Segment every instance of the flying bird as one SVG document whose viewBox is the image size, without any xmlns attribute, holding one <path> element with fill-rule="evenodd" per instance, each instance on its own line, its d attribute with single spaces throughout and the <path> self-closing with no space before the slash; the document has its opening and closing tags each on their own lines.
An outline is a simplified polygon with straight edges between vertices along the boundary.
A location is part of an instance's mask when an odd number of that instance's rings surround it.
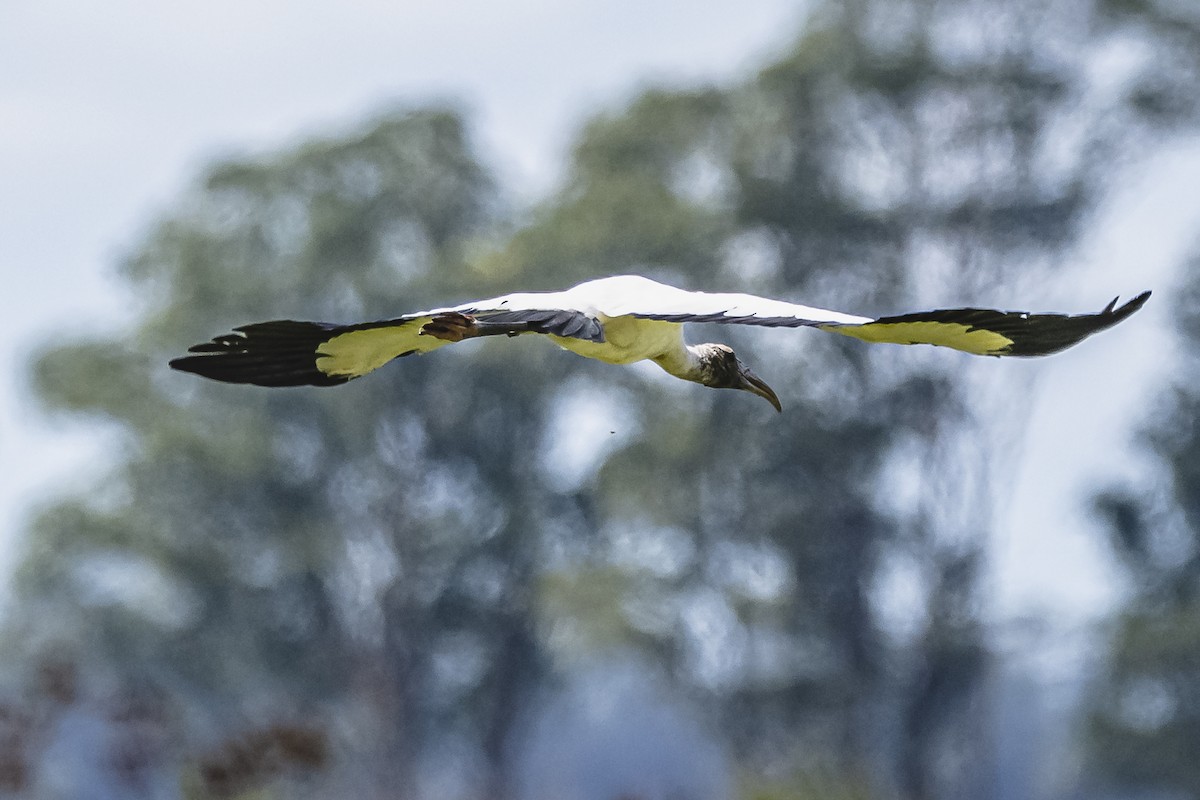
<svg viewBox="0 0 1200 800">
<path fill-rule="evenodd" d="M 746 390 L 765 399 L 781 412 L 779 397 L 767 384 L 738 359 L 731 347 L 720 343 L 685 344 L 683 324 L 697 322 L 795 328 L 811 327 L 871 342 L 939 345 L 982 356 L 1040 356 L 1063 350 L 1135 313 L 1151 295 L 1147 290 L 1118 308 L 1116 298 L 1098 313 L 1073 315 L 959 308 L 868 318 L 746 294 L 688 291 L 630 274 L 587 281 L 565 291 L 516 293 L 455 306 L 411 313 L 393 319 L 345 325 L 287 320 L 252 323 L 188 349 L 191 354 L 171 361 L 170 367 L 220 381 L 275 387 L 304 385 L 333 386 L 358 378 L 400 357 L 428 353 L 445 345 L 483 336 L 541 334 L 572 353 L 616 365 L 651 360 L 673 376 L 712 387 Z"/>
</svg>

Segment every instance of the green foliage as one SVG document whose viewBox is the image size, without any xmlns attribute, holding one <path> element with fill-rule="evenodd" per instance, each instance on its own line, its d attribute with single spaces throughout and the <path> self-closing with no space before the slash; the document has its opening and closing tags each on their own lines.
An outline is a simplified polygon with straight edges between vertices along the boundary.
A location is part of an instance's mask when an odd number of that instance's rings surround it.
<svg viewBox="0 0 1200 800">
<path fill-rule="evenodd" d="M 739 793 L 739 800 L 870 800 L 878 795 L 871 789 L 871 781 L 860 775 L 838 775 L 835 771 L 827 769 L 816 769 L 809 772 L 798 774 L 786 780 L 765 780 L 760 777 L 753 777 L 745 779 Z"/>
<path fill-rule="evenodd" d="M 1200 797 L 1200 775 L 1194 755 L 1200 745 L 1200 471 L 1200 439 L 1195 423 L 1200 406 L 1200 394 L 1196 389 L 1200 366 L 1194 357 L 1187 357 L 1175 377 L 1175 385 L 1144 432 L 1143 443 L 1156 460 L 1162 477 L 1149 491 L 1111 490 L 1096 497 L 1096 509 L 1109 526 L 1111 546 L 1130 576 L 1133 590 L 1126 607 L 1113 623 L 1113 638 L 1103 673 L 1093 688 L 1089 736 L 1090 752 L 1100 776 L 1118 785 L 1152 786 Z M 1176 302 L 1178 329 L 1185 342 L 1199 342 L 1200 318 L 1194 305 L 1200 286 L 1194 279 Z"/>
<path fill-rule="evenodd" d="M 803 352 L 736 331 L 697 331 L 730 340 L 792 402 L 784 417 L 765 424 L 736 397 L 631 383 L 626 374 L 603 377 L 635 390 L 639 434 L 604 458 L 586 496 L 604 537 L 581 563 L 543 585 L 543 607 L 555 609 L 575 653 L 618 643 L 658 652 L 683 682 L 721 699 L 723 727 L 743 758 L 770 762 L 786 742 L 805 741 L 805 759 L 903 760 L 894 783 L 918 797 L 960 779 L 932 767 L 938 747 L 971 748 L 972 737 L 953 734 L 989 662 L 974 615 L 983 504 L 964 499 L 987 490 L 960 478 L 953 487 L 922 485 L 930 506 L 971 505 L 977 513 L 948 518 L 917 508 L 896 514 L 879 492 L 880 473 L 903 452 L 917 463 L 953 465 L 956 477 L 972 470 L 946 440 L 972 428 L 961 380 L 951 381 L 926 360 L 900 364 L 893 354 L 806 339 Z M 693 286 L 751 290 L 836 307 L 902 307 L 918 297 L 930 271 L 903 255 L 929 248 L 985 268 L 945 272 L 941 288 L 969 297 L 1028 268 L 1031 253 L 1051 254 L 1069 242 L 1099 178 L 1100 165 L 1087 162 L 1048 185 L 1032 164 L 1051 119 L 1063 112 L 1074 76 L 1013 55 L 952 66 L 938 61 L 922 32 L 880 61 L 863 29 L 881 8 L 863 6 L 860 14 L 833 14 L 754 80 L 726 94 L 646 92 L 620 116 L 607 115 L 592 123 L 577 149 L 571 182 L 509 245 L 507 263 L 564 264 L 564 282 L 629 265 Z M 895 651 L 882 631 L 872 585 L 897 550 L 928 566 L 928 628 Z M 684 554 L 629 565 L 624 533 L 670 553 L 678 530 L 689 531 L 694 545 Z M 897 719 L 898 738 L 883 744 L 862 720 Z M 966 179 L 940 170 L 941 159 L 971 164 Z M 709 613 L 707 630 L 689 629 L 687 608 Z M 991 152 L 1006 168 L 991 172 Z M 859 181 L 864 169 L 884 178 Z M 674 232 L 659 240 L 645 230 Z"/>
<path fill-rule="evenodd" d="M 1195 758 L 1200 707 L 1196 697 L 1200 679 L 1200 606 L 1193 604 L 1161 610 L 1130 610 L 1118 620 L 1117 634 L 1104 680 L 1094 689 L 1096 697 L 1090 729 L 1090 745 L 1097 760 L 1097 770 L 1106 779 L 1125 786 L 1154 786 L 1195 796 L 1200 787 L 1200 769 Z"/>
<path fill-rule="evenodd" d="M 528 522 L 506 513 L 524 497 L 512 459 L 527 439 L 528 412 L 518 375 L 492 376 L 494 388 L 510 398 L 511 417 L 495 417 L 489 397 L 456 386 L 450 370 L 436 380 L 419 363 L 405 374 L 329 396 L 317 391 L 267 392 L 189 383 L 164 369 L 165 359 L 217 328 L 266 316 L 371 317 L 450 293 L 444 277 L 474 236 L 486 234 L 490 182 L 468 152 L 461 124 L 452 114 L 435 111 L 396 115 L 344 140 L 312 143 L 267 162 L 235 162 L 215 167 L 177 215 L 162 222 L 124 271 L 154 299 L 154 310 L 124 342 L 63 345 L 42 355 L 34 368 L 40 393 L 58 409 L 101 415 L 121 422 L 131 455 L 93 493 L 47 510 L 35 523 L 19 578 L 29 624 L 41 630 L 30 642 L 63 649 L 122 683 L 168 687 L 183 743 L 213 728 L 238 731 L 240 718 L 302 713 L 320 718 L 327 708 L 362 705 L 362 677 L 377 660 L 414 671 L 383 683 L 394 714 L 404 707 L 411 740 L 432 720 L 450 713 L 433 691 L 429 647 L 441 632 L 474 625 L 490 657 L 515 646 L 504 608 L 495 613 L 460 581 L 492 540 L 518 537 Z M 403 744 L 371 741 L 372 724 L 393 728 L 391 713 L 367 725 L 351 746 L 403 764 Z M 514 591 L 527 567 L 516 560 L 498 575 L 500 592 Z M 520 682 L 537 661 L 523 658 L 505 681 Z M 488 516 L 498 494 L 514 504 Z M 408 410 L 430 409 L 428 423 Z M 493 668 L 511 669 L 502 656 Z"/>
<path fill-rule="evenodd" d="M 744 290 L 867 312 L 905 308 L 937 286 L 940 299 L 972 300 L 994 282 L 1014 279 L 1070 242 L 1105 165 L 1084 159 L 1052 176 L 1039 174 L 1039 147 L 1067 106 L 1075 72 L 1042 64 L 1020 13 L 988 10 L 1015 49 L 951 59 L 937 48 L 937 25 L 920 23 L 889 39 L 891 15 L 953 19 L 972 3 L 830 3 L 788 53 L 739 86 L 647 92 L 584 127 L 561 188 L 514 227 L 456 114 L 438 109 L 392 114 L 345 136 L 214 166 L 122 266 L 145 309 L 128 334 L 106 343 L 55 343 L 33 365 L 39 394 L 49 408 L 118 422 L 125 451 L 96 486 L 43 510 L 31 527 L 18 579 L 19 609 L 9 636 L 30 660 L 64 652 L 93 676 L 89 691 L 130 687 L 159 698 L 171 751 L 192 765 L 217 741 L 244 742 L 299 717 L 331 747 L 316 790 L 411 796 L 420 766 L 447 739 L 467 743 L 486 766 L 480 795 L 506 796 L 515 731 L 537 695 L 591 654 L 634 649 L 656 661 L 713 719 L 746 769 L 876 764 L 869 778 L 833 779 L 820 787 L 754 786 L 751 796 L 955 796 L 970 777 L 941 765 L 971 763 L 978 739 L 958 734 L 989 659 L 975 612 L 986 518 L 987 463 L 978 463 L 961 359 L 866 348 L 854 342 L 723 329 L 696 332 L 731 342 L 787 398 L 782 418 L 743 396 L 680 385 L 642 371 L 586 362 L 527 338 L 477 343 L 395 365 L 343 388 L 275 390 L 205 383 L 165 370 L 167 358 L 229 326 L 270 318 L 357 320 L 520 288 L 555 288 L 601 274 L 637 271 L 697 288 Z M 922 569 L 912 633 L 896 637 L 884 627 L 889 596 L 878 587 L 895 558 Z M 550 456 L 564 413 L 570 425 L 598 419 L 613 435 L 576 474 Z M 918 501 L 898 505 L 882 476 L 905 464 Z"/>
</svg>

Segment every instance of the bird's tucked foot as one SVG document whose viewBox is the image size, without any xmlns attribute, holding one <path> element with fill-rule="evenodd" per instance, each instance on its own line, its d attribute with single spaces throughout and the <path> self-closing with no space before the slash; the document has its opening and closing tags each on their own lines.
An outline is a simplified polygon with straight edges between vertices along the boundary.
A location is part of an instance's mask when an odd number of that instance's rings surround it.
<svg viewBox="0 0 1200 800">
<path fill-rule="evenodd" d="M 474 317 L 456 312 L 445 312 L 432 317 L 430 321 L 424 324 L 420 331 L 420 335 L 429 335 L 447 342 L 459 342 L 467 338 L 471 338 L 481 335 Z"/>
</svg>

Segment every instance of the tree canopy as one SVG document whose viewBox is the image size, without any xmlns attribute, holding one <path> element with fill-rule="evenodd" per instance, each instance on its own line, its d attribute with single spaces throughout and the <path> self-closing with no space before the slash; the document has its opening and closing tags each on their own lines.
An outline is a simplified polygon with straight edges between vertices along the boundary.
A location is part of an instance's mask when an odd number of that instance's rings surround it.
<svg viewBox="0 0 1200 800">
<path fill-rule="evenodd" d="M 1103 185 L 1106 154 L 1123 130 L 1097 130 L 1064 157 L 1055 134 L 1083 91 L 1087 65 L 1069 47 L 1094 44 L 1091 3 L 862 2 L 824 4 L 786 54 L 732 86 L 654 88 L 591 119 L 579 134 L 560 187 L 531 210 L 509 208 L 457 112 L 429 107 L 384 114 L 343 137 L 315 140 L 267 157 L 216 163 L 162 217 L 120 268 L 142 303 L 132 327 L 105 341 L 51 342 L 32 366 L 46 408 L 107 421 L 120 431 L 116 467 L 41 511 L 27 534 L 4 651 L 32 701 L 14 702 L 13 764 L 26 757 L 18 790 L 38 781 L 34 742 L 65 709 L 100 717 L 114 732 L 110 779 L 130 790 L 181 771 L 189 797 L 258 791 L 430 796 L 439 774 L 455 773 L 464 796 L 513 797 L 522 744 L 539 709 L 574 676 L 612 657 L 654 674 L 697 710 L 745 781 L 745 795 L 790 796 L 963 797 L 988 761 L 978 708 L 991 656 L 979 616 L 981 566 L 990 522 L 989 441 L 1004 434 L 975 422 L 982 384 L 997 410 L 1005 405 L 993 364 L 954 354 L 888 350 L 825 337 L 723 331 L 788 401 L 782 418 L 739 396 L 665 382 L 649 371 L 588 363 L 530 338 L 483 342 L 395 365 L 340 388 L 275 391 L 211 384 L 166 371 L 165 360 L 219 330 L 260 319 L 365 320 L 517 289 L 556 289 L 593 276 L 635 271 L 695 288 L 742 290 L 880 314 L 929 301 L 977 303 L 992 285 L 1041 278 L 1073 240 Z M 1102 6 L 1152 25 L 1158 12 L 1127 2 Z M 1181 114 L 1163 87 L 1138 105 Z M 985 11 L 991 27 L 979 37 L 961 35 L 967 22 Z"/>
</svg>

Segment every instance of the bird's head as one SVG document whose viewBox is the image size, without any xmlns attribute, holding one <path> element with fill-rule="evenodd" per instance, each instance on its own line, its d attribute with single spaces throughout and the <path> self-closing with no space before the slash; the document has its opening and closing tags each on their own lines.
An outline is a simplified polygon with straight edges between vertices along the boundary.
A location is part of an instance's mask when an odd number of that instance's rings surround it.
<svg viewBox="0 0 1200 800">
<path fill-rule="evenodd" d="M 728 388 L 746 390 L 765 399 L 772 404 L 777 411 L 782 412 L 782 406 L 775 392 L 760 378 L 738 359 L 732 348 L 722 344 L 710 343 L 694 346 L 700 362 L 699 382 L 713 388 Z"/>
</svg>

